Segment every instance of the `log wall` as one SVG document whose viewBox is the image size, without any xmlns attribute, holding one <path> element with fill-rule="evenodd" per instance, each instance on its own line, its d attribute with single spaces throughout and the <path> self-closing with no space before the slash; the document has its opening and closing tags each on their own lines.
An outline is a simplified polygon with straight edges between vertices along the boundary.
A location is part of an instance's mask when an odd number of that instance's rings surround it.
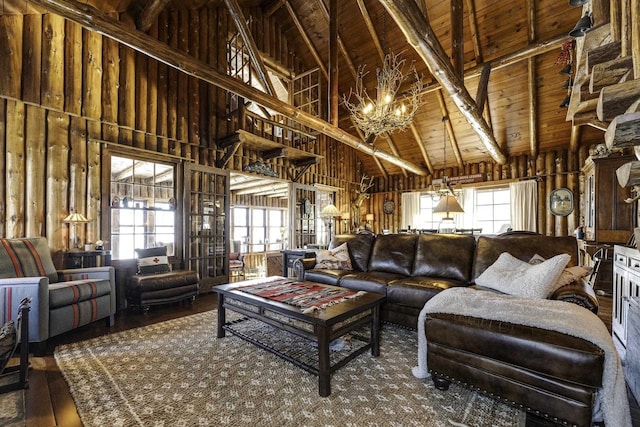
<svg viewBox="0 0 640 427">
<path fill-rule="evenodd" d="M 72 208 L 90 218 L 92 222 L 78 228 L 80 241 L 94 241 L 101 238 L 101 208 L 103 200 L 100 163 L 101 141 L 182 157 L 186 161 L 211 166 L 225 153 L 217 149 L 216 140 L 226 134 L 226 92 L 158 62 L 114 41 L 52 14 L 0 15 L 0 114 L 0 237 L 15 237 L 42 235 L 47 237 L 52 251 L 61 252 L 68 248 L 69 230 L 62 220 Z M 233 23 L 225 8 L 202 8 L 198 10 L 171 9 L 161 14 L 148 33 L 210 65 L 226 69 L 226 37 L 217 37 L 233 30 Z M 351 192 L 359 180 L 356 150 L 322 136 L 309 150 L 325 158 L 305 172 L 298 182 L 306 184 L 318 183 L 349 189 L 337 195 L 337 206 L 348 206 Z M 259 9 L 250 12 L 253 33 L 260 50 L 296 72 L 300 67 L 274 19 L 263 16 Z M 259 153 L 241 146 L 226 167 L 238 171 L 259 158 Z M 298 171 L 287 158 L 268 161 L 280 177 L 292 179 Z M 124 13 L 118 19 L 133 27 L 133 19 Z M 267 201 L 251 201 L 267 207 Z"/>
</svg>

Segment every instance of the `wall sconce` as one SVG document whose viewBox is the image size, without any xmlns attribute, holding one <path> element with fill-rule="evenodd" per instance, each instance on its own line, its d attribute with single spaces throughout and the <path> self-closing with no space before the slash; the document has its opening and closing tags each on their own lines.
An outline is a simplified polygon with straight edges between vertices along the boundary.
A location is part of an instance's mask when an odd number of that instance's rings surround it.
<svg viewBox="0 0 640 427">
<path fill-rule="evenodd" d="M 77 228 L 78 224 L 84 224 L 90 222 L 83 214 L 79 213 L 74 213 L 72 210 L 69 215 L 63 219 L 63 223 L 67 223 L 72 225 L 73 229 L 73 244 L 72 249 L 79 249 L 79 242 Z"/>
<path fill-rule="evenodd" d="M 368 230 L 372 230 L 372 225 L 374 218 L 374 214 L 366 214 L 365 218 L 366 220 L 366 229 Z"/>
</svg>

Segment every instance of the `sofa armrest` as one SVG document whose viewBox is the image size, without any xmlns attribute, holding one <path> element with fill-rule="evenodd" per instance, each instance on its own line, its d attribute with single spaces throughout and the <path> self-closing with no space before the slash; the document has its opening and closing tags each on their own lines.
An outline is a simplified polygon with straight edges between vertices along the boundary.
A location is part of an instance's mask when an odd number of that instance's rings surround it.
<svg viewBox="0 0 640 427">
<path fill-rule="evenodd" d="M 45 276 L 38 276 L 36 277 L 10 278 L 0 279 L 0 316 L 2 316 L 2 321 L 13 320 L 17 320 L 18 310 L 22 299 L 30 296 L 32 309 L 29 312 L 29 342 L 42 342 L 47 340 L 49 333 L 49 278 Z"/>
<path fill-rule="evenodd" d="M 305 272 L 314 268 L 316 264 L 316 257 L 312 258 L 301 258 L 294 260 L 293 267 L 296 273 L 297 279 L 301 281 L 304 280 Z"/>
<path fill-rule="evenodd" d="M 86 279 L 95 280 L 109 280 L 111 289 L 110 294 L 110 313 L 113 315 L 116 311 L 116 296 L 115 273 L 115 268 L 112 266 L 104 266 L 100 267 L 95 267 L 72 269 L 57 270 L 59 281 L 63 282 Z"/>
<path fill-rule="evenodd" d="M 563 286 L 555 291 L 548 299 L 552 299 L 574 303 L 588 309 L 597 315 L 599 305 L 596 294 L 588 283 L 581 279 Z"/>
</svg>

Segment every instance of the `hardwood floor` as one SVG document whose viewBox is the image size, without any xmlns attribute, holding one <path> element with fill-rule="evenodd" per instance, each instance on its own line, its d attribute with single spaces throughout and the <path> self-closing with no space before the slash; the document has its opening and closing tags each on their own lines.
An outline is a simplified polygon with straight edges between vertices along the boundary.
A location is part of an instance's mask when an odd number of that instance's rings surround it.
<svg viewBox="0 0 640 427">
<path fill-rule="evenodd" d="M 126 310 L 116 315 L 115 327 L 109 328 L 101 321 L 49 340 L 45 353 L 43 357 L 31 357 L 30 361 L 32 369 L 29 375 L 29 387 L 26 393 L 26 405 L 27 427 L 51 427 L 56 426 L 71 427 L 82 426 L 73 400 L 63 375 L 58 369 L 53 354 L 54 350 L 57 345 L 79 341 L 103 335 L 156 323 L 178 317 L 185 316 L 217 308 L 217 299 L 214 293 L 200 295 L 193 304 L 175 304 L 153 307 L 146 313 Z M 599 315 L 611 330 L 611 297 L 599 296 L 600 310 Z M 632 415 L 633 427 L 640 427 L 640 408 L 629 391 L 629 397 Z"/>
</svg>

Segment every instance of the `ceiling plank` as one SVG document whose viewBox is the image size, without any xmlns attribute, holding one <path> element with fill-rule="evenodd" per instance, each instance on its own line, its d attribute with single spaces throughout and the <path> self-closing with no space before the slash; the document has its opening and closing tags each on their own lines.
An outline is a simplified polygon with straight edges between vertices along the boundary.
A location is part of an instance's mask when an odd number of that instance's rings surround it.
<svg viewBox="0 0 640 427">
<path fill-rule="evenodd" d="M 450 144 L 457 161 L 458 166 L 462 171 L 464 168 L 462 158 L 453 127 L 449 114 L 448 109 L 446 105 L 442 91 L 438 91 L 437 96 L 442 116 L 442 119 L 445 125 L 446 131 L 448 135 Z M 444 164 L 443 168 L 446 168 L 446 155 L 444 159 L 445 164 Z"/>
<path fill-rule="evenodd" d="M 275 95 L 276 93 L 275 89 L 269 77 L 267 69 L 262 59 L 247 23 L 247 22 L 237 0 L 225 0 L 226 5 L 248 52 L 255 69 L 262 84 L 270 95 Z"/>
<path fill-rule="evenodd" d="M 139 30 L 146 32 L 150 29 L 157 19 L 160 14 L 173 0 L 149 0 L 145 5 L 141 12 L 137 15 L 136 25 Z"/>
<path fill-rule="evenodd" d="M 184 53 L 175 50 L 142 32 L 129 28 L 107 15 L 90 6 L 81 4 L 73 0 L 29 0 L 34 3 L 69 20 L 78 23 L 91 31 L 96 31 L 180 71 L 243 97 L 287 116 L 296 121 L 366 154 L 382 159 L 418 175 L 427 175 L 425 169 L 413 163 L 366 145 L 362 140 L 327 122 L 263 92 L 257 90 L 234 78 L 222 73 L 215 68 Z"/>
<path fill-rule="evenodd" d="M 323 61 L 308 35 L 307 34 L 303 26 L 289 2 L 285 0 L 284 4 L 293 22 L 309 51 L 311 53 L 324 76 L 326 80 L 329 80 L 329 75 Z"/>
<path fill-rule="evenodd" d="M 421 13 L 414 0 L 379 0 L 394 19 L 404 34 L 408 41 L 425 62 L 432 74 L 449 94 L 457 107 L 479 137 L 493 159 L 500 164 L 505 164 L 507 159 L 482 114 L 464 85 L 464 81 L 456 75 L 446 54 L 431 27 Z"/>
</svg>

